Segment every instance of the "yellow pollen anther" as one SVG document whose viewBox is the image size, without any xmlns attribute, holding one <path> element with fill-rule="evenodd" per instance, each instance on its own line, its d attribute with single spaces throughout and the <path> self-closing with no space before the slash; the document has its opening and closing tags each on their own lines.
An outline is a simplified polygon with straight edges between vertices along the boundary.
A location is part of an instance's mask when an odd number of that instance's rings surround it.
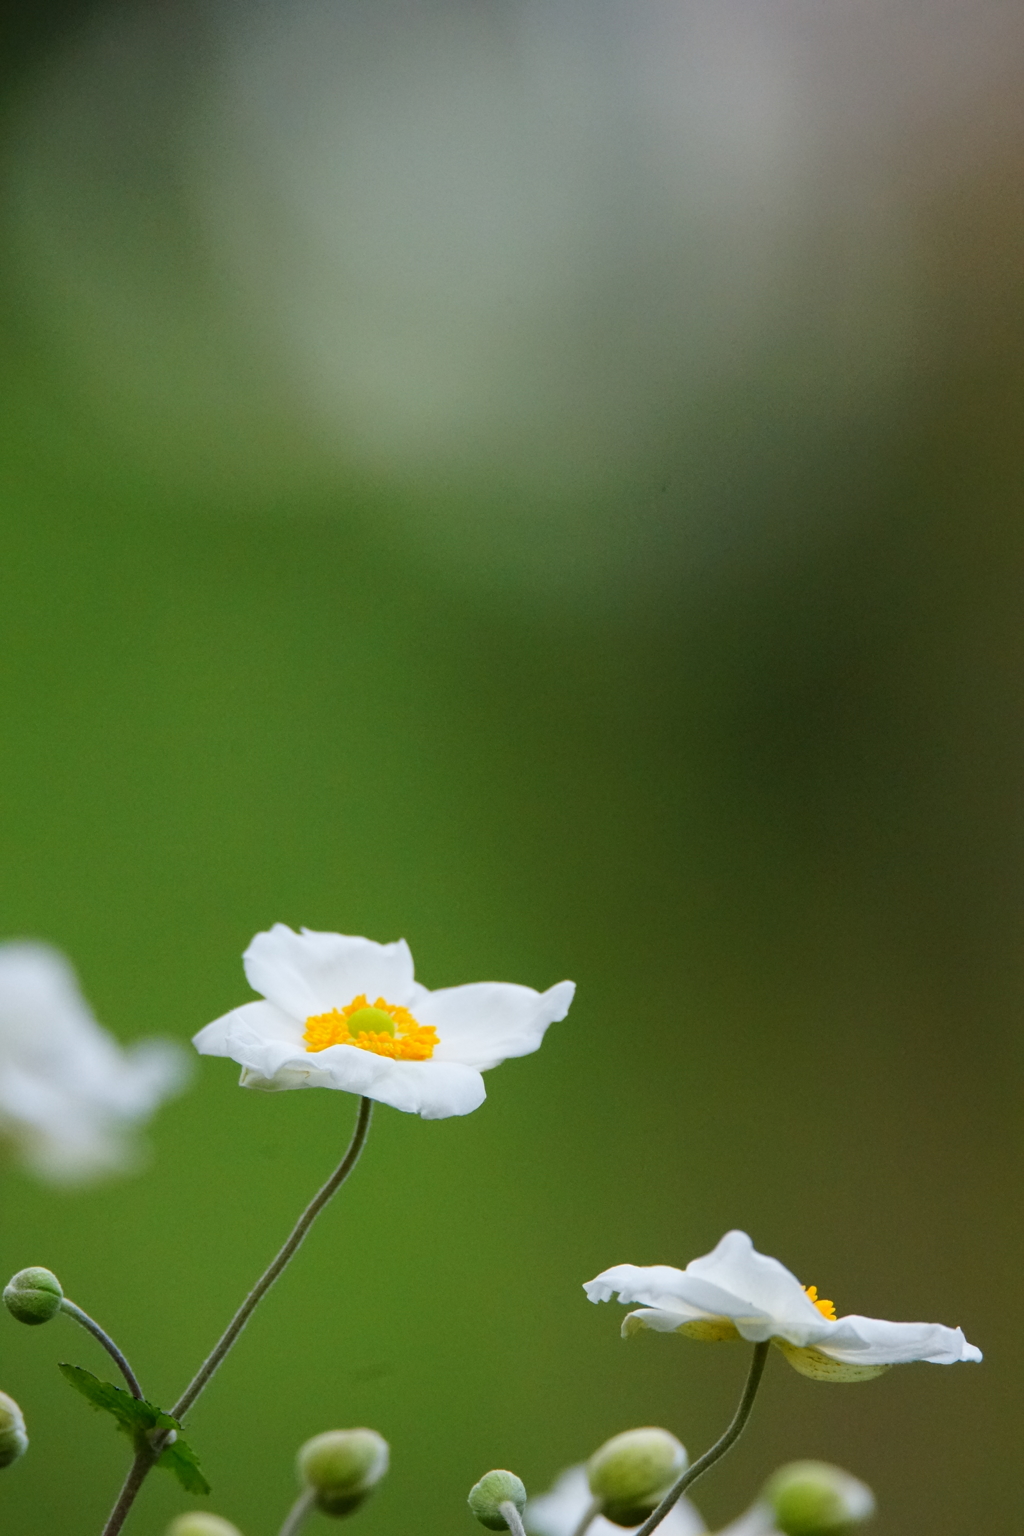
<svg viewBox="0 0 1024 1536">
<path fill-rule="evenodd" d="M 834 1303 L 830 1300 L 818 1299 L 816 1285 L 804 1287 L 805 1294 L 827 1321 L 837 1321 Z"/>
<path fill-rule="evenodd" d="M 422 1026 L 405 1007 L 390 1004 L 380 997 L 371 1006 L 365 994 L 359 994 L 342 1010 L 335 1008 L 326 1013 L 307 1017 L 304 1034 L 307 1052 L 317 1052 L 335 1045 L 348 1045 L 397 1060 L 423 1061 L 431 1058 L 440 1038 L 433 1026 Z"/>
</svg>

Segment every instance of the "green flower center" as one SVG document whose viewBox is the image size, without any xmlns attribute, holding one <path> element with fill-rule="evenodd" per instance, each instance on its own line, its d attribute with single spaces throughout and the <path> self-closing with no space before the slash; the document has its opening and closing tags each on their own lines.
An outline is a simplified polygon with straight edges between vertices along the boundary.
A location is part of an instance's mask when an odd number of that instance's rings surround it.
<svg viewBox="0 0 1024 1536">
<path fill-rule="evenodd" d="M 390 1014 L 375 1006 L 364 1006 L 349 1015 L 347 1021 L 349 1032 L 353 1037 L 363 1033 L 385 1033 L 394 1037 L 395 1031 L 395 1024 Z"/>
</svg>

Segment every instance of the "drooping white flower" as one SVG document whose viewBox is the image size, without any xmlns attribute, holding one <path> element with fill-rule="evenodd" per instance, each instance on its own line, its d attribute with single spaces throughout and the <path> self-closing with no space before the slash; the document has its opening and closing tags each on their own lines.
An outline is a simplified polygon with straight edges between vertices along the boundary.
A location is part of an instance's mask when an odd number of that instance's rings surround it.
<svg viewBox="0 0 1024 1536">
<path fill-rule="evenodd" d="M 585 1466 L 581 1464 L 562 1472 L 548 1492 L 532 1498 L 527 1503 L 524 1520 L 529 1536 L 573 1536 L 592 1499 Z M 704 1522 L 694 1505 L 682 1496 L 657 1528 L 667 1536 L 699 1536 L 706 1530 Z M 587 1536 L 627 1536 L 622 1528 L 600 1515 L 589 1525 Z"/>
<path fill-rule="evenodd" d="M 52 1183 L 74 1184 L 130 1168 L 138 1156 L 131 1133 L 166 1097 L 181 1088 L 188 1074 L 188 1060 L 182 1049 L 170 1041 L 144 1040 L 125 1050 L 98 1024 L 81 993 L 72 967 L 60 953 L 42 942 L 14 941 L 0 944 L 0 1145 L 7 1144 L 32 1172 Z"/>
<path fill-rule="evenodd" d="M 745 1232 L 729 1231 L 710 1254 L 694 1260 L 682 1271 L 669 1266 L 620 1265 L 606 1270 L 583 1287 L 593 1302 L 610 1300 L 616 1293 L 622 1303 L 641 1302 L 643 1307 L 624 1318 L 623 1336 L 642 1328 L 679 1333 L 712 1342 L 740 1338 L 753 1342 L 773 1341 L 798 1371 L 821 1380 L 852 1381 L 876 1376 L 893 1364 L 923 1361 L 942 1364 L 982 1360 L 981 1352 L 966 1341 L 962 1331 L 937 1324 L 892 1322 L 853 1315 L 837 1318 L 832 1302 L 818 1299 L 815 1286 L 806 1288 L 777 1260 L 757 1253 Z"/>
<path fill-rule="evenodd" d="M 248 982 L 264 999 L 242 1005 L 202 1029 L 193 1039 L 199 1053 L 230 1057 L 242 1066 L 241 1087 L 268 1089 L 323 1087 L 345 1090 L 430 1119 L 466 1114 L 478 1107 L 486 1097 L 481 1073 L 507 1059 L 536 1051 L 549 1024 L 565 1018 L 575 986 L 566 980 L 541 993 L 521 985 L 484 982 L 431 991 L 414 980 L 412 956 L 404 940 L 382 945 L 365 938 L 276 926 L 256 935 L 242 958 Z"/>
</svg>

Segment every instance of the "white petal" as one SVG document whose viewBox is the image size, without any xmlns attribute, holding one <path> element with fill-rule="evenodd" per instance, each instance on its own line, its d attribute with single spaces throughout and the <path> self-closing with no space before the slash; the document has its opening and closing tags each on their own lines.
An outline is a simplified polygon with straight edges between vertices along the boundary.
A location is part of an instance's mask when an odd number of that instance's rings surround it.
<svg viewBox="0 0 1024 1536">
<path fill-rule="evenodd" d="M 770 1508 L 765 1504 L 758 1502 L 753 1505 L 737 1519 L 719 1532 L 717 1536 L 779 1536 Z"/>
<path fill-rule="evenodd" d="M 44 944 L 19 942 L 0 945 L 0 1138 L 10 1141 L 34 1171 L 57 1183 L 83 1182 L 99 1174 L 129 1167 L 137 1160 L 128 1133 L 134 1125 L 149 1115 L 161 1099 L 180 1088 L 187 1077 L 187 1059 L 176 1042 L 143 1041 L 125 1050 L 96 1021 L 78 987 L 74 971 L 62 955 Z"/>
<path fill-rule="evenodd" d="M 330 1073 L 322 1067 L 322 1053 L 307 1053 L 302 1036 L 303 1024 L 268 1001 L 259 1001 L 243 1005 L 205 1027 L 192 1040 L 200 1054 L 230 1057 L 242 1066 L 244 1086 L 334 1087 Z M 282 1075 L 287 1070 L 291 1078 L 286 1084 Z"/>
<path fill-rule="evenodd" d="M 623 1320 L 621 1327 L 623 1337 L 629 1337 L 638 1329 L 666 1332 L 677 1332 L 682 1325 L 699 1319 L 699 1315 L 692 1312 L 669 1311 L 653 1308 L 643 1308 L 629 1312 Z"/>
<path fill-rule="evenodd" d="M 691 1262 L 685 1272 L 692 1280 L 711 1284 L 734 1297 L 736 1310 L 728 1312 L 743 1336 L 752 1340 L 768 1336 L 749 1332 L 743 1325 L 743 1312 L 747 1306 L 753 1311 L 773 1318 L 776 1333 L 799 1345 L 806 1344 L 822 1322 L 822 1315 L 810 1300 L 796 1276 L 777 1260 L 757 1252 L 746 1233 L 734 1230 L 727 1233 L 711 1253 Z"/>
<path fill-rule="evenodd" d="M 744 1339 L 757 1343 L 778 1335 L 801 1347 L 818 1337 L 824 1319 L 796 1278 L 778 1261 L 757 1253 L 745 1232 L 728 1232 L 712 1252 L 691 1262 L 684 1271 L 668 1266 L 618 1266 L 599 1275 L 585 1286 L 590 1300 L 604 1300 L 617 1291 L 622 1302 L 640 1302 L 649 1307 L 678 1314 L 680 1321 L 724 1317 L 731 1321 Z"/>
<path fill-rule="evenodd" d="M 481 1073 L 462 1064 L 432 1060 L 421 1062 L 397 1061 L 344 1044 L 308 1053 L 302 1038 L 302 1024 L 271 1003 L 262 1001 L 246 1004 L 205 1027 L 193 1039 L 201 1054 L 228 1056 L 243 1067 L 241 1086 L 266 1089 L 327 1087 L 362 1095 L 429 1119 L 466 1114 L 480 1106 L 486 1096 Z"/>
<path fill-rule="evenodd" d="M 744 1338 L 753 1343 L 776 1337 L 800 1349 L 813 1348 L 839 1362 L 858 1366 L 885 1365 L 920 1360 L 944 1363 L 981 1360 L 981 1353 L 966 1341 L 961 1331 L 936 1324 L 907 1324 L 850 1316 L 833 1321 L 825 1319 L 806 1294 L 795 1276 L 776 1260 L 756 1252 L 747 1234 L 733 1230 L 707 1255 L 691 1262 L 684 1271 L 668 1266 L 617 1266 L 605 1271 L 584 1287 L 591 1301 L 605 1301 L 617 1293 L 622 1303 L 641 1302 L 648 1309 L 630 1315 L 629 1323 L 666 1332 L 691 1319 L 721 1317 L 729 1319 Z"/>
<path fill-rule="evenodd" d="M 818 1348 L 812 1347 L 799 1348 L 777 1337 L 774 1344 L 794 1369 L 810 1379 L 833 1384 L 845 1384 L 873 1379 L 892 1368 L 889 1364 L 851 1363 L 835 1359 Z"/>
<path fill-rule="evenodd" d="M 678 1291 L 679 1279 L 685 1278 L 684 1273 L 670 1266 L 639 1266 L 623 1264 L 610 1267 L 583 1286 L 589 1300 L 595 1303 L 609 1301 L 617 1295 L 620 1301 L 627 1303 L 638 1301 L 653 1306 L 671 1303 Z"/>
<path fill-rule="evenodd" d="M 576 988 L 573 982 L 560 982 L 543 993 L 522 985 L 503 983 L 475 983 L 430 992 L 418 998 L 413 1012 L 421 1024 L 434 1026 L 441 1041 L 434 1054 L 434 1061 L 460 1062 L 484 1071 L 509 1058 L 528 1054 L 538 1049 L 549 1024 L 565 1019 Z"/>
<path fill-rule="evenodd" d="M 981 1351 L 967 1342 L 961 1329 L 938 1324 L 893 1322 L 854 1315 L 849 1315 L 825 1326 L 813 1344 L 821 1352 L 841 1362 L 853 1364 L 894 1364 L 924 1361 L 943 1364 L 981 1361 Z"/>
<path fill-rule="evenodd" d="M 468 1114 L 484 1101 L 486 1093 L 480 1072 L 463 1064 L 441 1062 L 434 1059 L 422 1062 L 398 1061 L 350 1046 L 335 1046 L 315 1054 L 322 1060 L 334 1087 L 367 1096 L 403 1111 L 417 1113 L 428 1120 Z"/>
<path fill-rule="evenodd" d="M 204 1027 L 193 1038 L 193 1044 L 198 1052 L 205 1055 L 227 1056 L 245 1065 L 235 1051 L 241 1046 L 248 1052 L 276 1042 L 284 1043 L 292 1051 L 305 1048 L 303 1041 L 304 1024 L 272 1003 L 257 1001 L 242 1005 Z"/>
<path fill-rule="evenodd" d="M 390 1003 L 408 1007 L 415 994 L 412 956 L 404 939 L 386 945 L 361 937 L 303 930 L 298 934 L 283 924 L 275 924 L 271 930 L 257 934 L 242 956 L 249 985 L 283 1011 L 300 1020 L 349 1005 L 355 996 L 365 992 L 371 1004 L 381 995 Z"/>
<path fill-rule="evenodd" d="M 747 1339 L 757 1341 L 771 1337 L 774 1325 L 771 1315 L 750 1302 L 697 1277 L 669 1266 L 646 1266 L 620 1265 L 606 1271 L 584 1286 L 590 1300 L 596 1302 L 610 1299 L 616 1292 L 623 1303 L 638 1301 L 649 1304 L 641 1312 L 630 1314 L 642 1326 L 662 1331 L 673 1331 L 685 1322 L 724 1318 L 733 1321 Z"/>
</svg>

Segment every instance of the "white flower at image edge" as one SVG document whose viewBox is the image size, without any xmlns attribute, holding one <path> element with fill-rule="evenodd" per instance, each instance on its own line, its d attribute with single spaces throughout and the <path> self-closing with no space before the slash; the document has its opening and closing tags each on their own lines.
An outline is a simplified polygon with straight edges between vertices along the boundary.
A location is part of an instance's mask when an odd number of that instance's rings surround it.
<svg viewBox="0 0 1024 1536">
<path fill-rule="evenodd" d="M 528 1500 L 523 1522 L 531 1536 L 573 1536 L 592 1499 L 585 1466 L 581 1464 L 570 1468 L 560 1474 L 549 1491 Z M 657 1529 L 666 1536 L 701 1536 L 706 1528 L 698 1510 L 683 1496 L 676 1503 Z M 587 1536 L 627 1536 L 623 1528 L 599 1514 L 588 1527 Z"/>
<path fill-rule="evenodd" d="M 592 1500 L 585 1465 L 579 1464 L 561 1473 L 550 1490 L 528 1500 L 523 1522 L 530 1536 L 573 1536 Z M 704 1536 L 706 1525 L 698 1509 L 684 1495 L 675 1504 L 657 1528 L 665 1536 Z M 779 1536 L 770 1511 L 759 1502 L 726 1527 L 718 1532 L 718 1536 Z M 599 1515 L 587 1527 L 587 1536 L 631 1536 L 624 1529 Z"/>
<path fill-rule="evenodd" d="M 244 1004 L 202 1029 L 193 1039 L 199 1053 L 229 1057 L 242 1065 L 241 1086 L 271 1090 L 320 1087 L 342 1089 L 430 1119 L 466 1114 L 480 1106 L 486 1095 L 481 1073 L 508 1059 L 538 1050 L 548 1025 L 567 1016 L 575 984 L 564 980 L 542 993 L 518 984 L 483 982 L 430 991 L 414 979 L 412 956 L 404 940 L 383 945 L 365 938 L 276 926 L 256 936 L 242 957 L 247 979 L 264 1000 Z"/>
<path fill-rule="evenodd" d="M 7 1145 L 28 1169 L 45 1180 L 59 1184 L 83 1183 L 103 1175 L 130 1169 L 139 1159 L 131 1133 L 165 1098 L 182 1087 L 191 1070 L 184 1050 L 170 1041 L 146 1040 L 124 1049 L 99 1025 L 82 995 L 72 966 L 56 949 L 35 941 L 0 942 L 0 1146 Z"/>
<path fill-rule="evenodd" d="M 853 1315 L 836 1318 L 832 1302 L 818 1299 L 815 1286 L 804 1288 L 796 1277 L 778 1261 L 757 1252 L 747 1234 L 734 1230 L 726 1234 L 711 1253 L 694 1260 L 683 1270 L 661 1265 L 642 1267 L 626 1264 L 608 1269 L 583 1286 L 591 1302 L 607 1301 L 617 1294 L 620 1302 L 643 1304 L 623 1320 L 624 1337 L 639 1329 L 678 1333 L 713 1342 L 739 1338 L 754 1342 L 773 1341 L 799 1372 L 821 1380 L 857 1381 L 878 1375 L 892 1365 L 920 1361 L 942 1364 L 982 1360 L 981 1351 L 967 1342 L 961 1329 L 926 1323 L 900 1323 Z"/>
</svg>

